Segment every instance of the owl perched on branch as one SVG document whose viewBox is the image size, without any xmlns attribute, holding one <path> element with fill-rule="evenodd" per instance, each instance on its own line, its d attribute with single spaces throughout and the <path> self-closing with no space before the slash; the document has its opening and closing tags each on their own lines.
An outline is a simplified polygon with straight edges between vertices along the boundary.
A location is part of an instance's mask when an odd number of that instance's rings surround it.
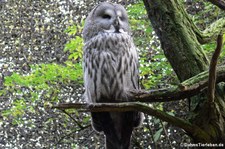
<svg viewBox="0 0 225 149">
<path fill-rule="evenodd" d="M 84 76 L 85 96 L 88 103 L 107 103 L 126 102 L 130 100 L 129 91 L 134 90 L 139 90 L 138 57 L 136 48 L 130 35 L 130 30 L 128 22 L 128 17 L 125 9 L 122 5 L 105 2 L 96 6 L 87 17 L 83 31 L 83 36 L 85 44 L 84 49 L 83 62 Z M 99 132 L 104 132 L 106 139 L 106 149 L 128 149 L 130 145 L 130 140 L 133 128 L 139 126 L 143 115 L 139 112 L 131 111 L 129 112 L 105 112 L 91 113 L 92 119 L 92 124 L 94 129 Z"/>
</svg>

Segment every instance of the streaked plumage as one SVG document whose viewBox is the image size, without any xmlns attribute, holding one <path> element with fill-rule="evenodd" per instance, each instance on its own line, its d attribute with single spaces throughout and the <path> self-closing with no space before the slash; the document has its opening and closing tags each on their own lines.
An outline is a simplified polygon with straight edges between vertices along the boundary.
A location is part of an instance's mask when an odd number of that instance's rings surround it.
<svg viewBox="0 0 225 149">
<path fill-rule="evenodd" d="M 122 102 L 129 101 L 129 90 L 139 89 L 138 78 L 138 56 L 136 48 L 130 35 L 130 32 L 127 15 L 125 9 L 120 5 L 106 2 L 100 4 L 94 8 L 86 19 L 83 35 L 85 43 L 83 59 L 84 79 L 85 93 L 86 99 L 88 103 L 113 102 Z M 133 128 L 138 126 L 141 122 L 141 112 L 102 112 L 100 113 L 92 113 L 92 122 L 94 129 L 100 132 L 103 131 L 106 136 L 106 143 L 107 149 L 128 149 L 130 142 L 130 138 Z"/>
</svg>

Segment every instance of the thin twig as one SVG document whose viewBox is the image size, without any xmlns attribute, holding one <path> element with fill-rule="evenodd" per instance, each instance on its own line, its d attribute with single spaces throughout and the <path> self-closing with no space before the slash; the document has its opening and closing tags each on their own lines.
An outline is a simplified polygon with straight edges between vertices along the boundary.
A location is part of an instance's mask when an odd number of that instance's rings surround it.
<svg viewBox="0 0 225 149">
<path fill-rule="evenodd" d="M 75 132 L 79 132 L 84 129 L 77 129 L 73 131 L 72 131 L 69 133 L 61 137 L 57 142 L 55 146 L 56 146 L 61 143 L 61 141 L 67 137 L 72 136 L 70 135 L 77 133 Z M 91 126 L 92 125 L 88 125 L 84 127 L 85 129 Z M 91 133 L 93 133 L 92 131 Z"/>
<path fill-rule="evenodd" d="M 163 130 L 168 142 L 171 149 L 173 148 L 173 146 L 169 137 L 168 132 L 167 134 L 167 129 L 166 129 L 164 124 L 163 123 L 161 119 L 160 122 L 160 123 L 163 129 Z"/>
<path fill-rule="evenodd" d="M 150 133 L 150 136 L 153 143 L 153 148 L 157 148 L 156 141 L 155 143 L 154 137 L 153 130 L 152 132 L 151 126 L 148 120 L 150 119 L 148 118 L 147 117 L 146 124 L 147 122 L 147 127 Z M 148 115 L 145 115 L 146 118 Z"/>
<path fill-rule="evenodd" d="M 208 99 L 209 103 L 210 103 L 214 102 L 215 94 L 216 76 L 217 78 L 216 73 L 217 68 L 216 68 L 219 56 L 222 48 L 223 42 L 223 35 L 218 35 L 217 42 L 217 46 L 214 52 L 210 63 L 209 74 L 208 89 Z"/>
<path fill-rule="evenodd" d="M 67 134 L 63 136 L 57 141 L 56 145 L 57 145 L 65 138 L 75 133 L 75 132 L 83 130 L 91 126 L 92 125 L 83 126 L 73 117 L 64 109 L 61 109 L 61 111 L 67 115 L 77 124 L 80 129 L 75 129 L 77 130 L 72 131 Z"/>
<path fill-rule="evenodd" d="M 85 126 L 83 126 L 73 117 L 64 109 L 63 108 L 62 112 L 69 116 L 78 126 L 81 130 L 87 127 Z"/>
</svg>

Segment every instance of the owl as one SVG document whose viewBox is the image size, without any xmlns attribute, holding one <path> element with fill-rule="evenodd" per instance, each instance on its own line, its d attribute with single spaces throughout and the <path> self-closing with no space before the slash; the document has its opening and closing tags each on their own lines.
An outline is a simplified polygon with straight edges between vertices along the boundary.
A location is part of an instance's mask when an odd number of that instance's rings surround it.
<svg viewBox="0 0 225 149">
<path fill-rule="evenodd" d="M 83 51 L 83 66 L 84 76 L 85 98 L 88 103 L 109 103 L 126 102 L 131 100 L 131 96 L 129 95 L 129 91 L 139 89 L 139 85 L 138 56 L 137 51 L 132 39 L 128 21 L 128 17 L 125 8 L 121 5 L 107 2 L 103 2 L 98 5 L 91 11 L 86 19 L 83 31 L 84 46 Z M 92 126 L 96 131 L 104 133 L 106 138 L 106 149 L 128 149 L 130 145 L 130 141 L 133 129 L 138 126 L 139 126 L 142 120 L 142 113 L 135 111 L 128 112 L 91 112 L 92 120 Z"/>
</svg>

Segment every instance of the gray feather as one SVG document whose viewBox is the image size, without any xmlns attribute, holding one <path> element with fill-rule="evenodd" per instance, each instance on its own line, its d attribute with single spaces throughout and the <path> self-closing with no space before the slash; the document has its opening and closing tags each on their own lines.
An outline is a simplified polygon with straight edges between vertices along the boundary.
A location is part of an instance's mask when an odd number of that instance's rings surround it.
<svg viewBox="0 0 225 149">
<path fill-rule="evenodd" d="M 125 10 L 121 5 L 106 2 L 98 5 L 92 10 L 86 20 L 83 32 L 83 36 L 85 43 L 84 48 L 83 63 L 84 77 L 85 95 L 88 103 L 115 102 L 125 102 L 131 100 L 129 94 L 129 90 L 138 90 L 139 86 L 138 77 L 139 79 L 138 66 L 138 56 L 136 48 L 130 35 L 130 31 L 127 14 Z M 103 131 L 106 136 L 106 145 L 108 149 L 113 148 L 117 149 L 121 148 L 125 149 L 129 147 L 131 135 L 134 127 L 136 127 L 141 123 L 142 117 L 140 112 L 134 112 L 110 112 L 92 113 L 92 120 L 93 128 L 98 131 Z"/>
</svg>

